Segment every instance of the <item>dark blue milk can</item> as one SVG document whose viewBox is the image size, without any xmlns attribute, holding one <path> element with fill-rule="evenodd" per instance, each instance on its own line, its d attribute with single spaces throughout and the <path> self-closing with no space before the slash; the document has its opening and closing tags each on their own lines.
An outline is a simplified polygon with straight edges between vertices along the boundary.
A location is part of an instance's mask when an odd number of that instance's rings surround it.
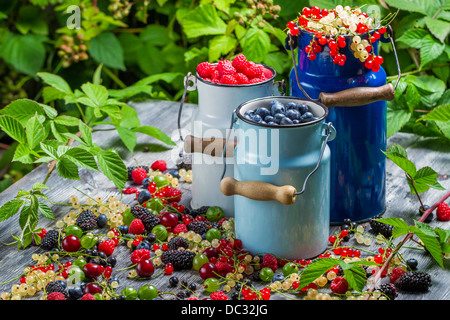
<svg viewBox="0 0 450 320">
<path fill-rule="evenodd" d="M 331 122 L 339 134 L 329 144 L 331 152 L 330 197 L 330 219 L 332 224 L 341 224 L 347 219 L 354 221 L 364 221 L 379 215 L 385 211 L 386 176 L 385 167 L 385 155 L 387 136 L 386 131 L 386 101 L 394 98 L 396 85 L 386 84 L 386 74 L 383 68 L 376 72 L 365 68 L 364 63 L 354 56 L 350 46 L 352 42 L 352 36 L 345 36 L 347 45 L 340 51 L 346 55 L 346 63 L 342 66 L 333 63 L 332 58 L 329 53 L 329 49 L 326 45 L 322 52 L 316 54 L 316 60 L 309 60 L 304 48 L 309 45 L 315 34 L 302 30 L 298 37 L 298 62 L 290 72 L 290 95 L 307 99 L 320 101 L 329 108 L 329 114 L 326 121 Z M 380 40 L 394 44 L 389 31 L 388 38 Z M 378 43 L 373 43 L 374 53 L 378 54 Z M 295 55 L 291 51 L 293 60 Z"/>
</svg>

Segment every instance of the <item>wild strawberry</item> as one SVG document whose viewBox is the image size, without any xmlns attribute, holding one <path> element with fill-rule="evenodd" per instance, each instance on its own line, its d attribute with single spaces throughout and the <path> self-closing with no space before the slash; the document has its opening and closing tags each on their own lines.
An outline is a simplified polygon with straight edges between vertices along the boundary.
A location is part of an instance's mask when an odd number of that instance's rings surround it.
<svg viewBox="0 0 450 320">
<path fill-rule="evenodd" d="M 98 246 L 98 251 L 103 252 L 108 256 L 110 256 L 113 252 L 115 248 L 116 244 L 113 240 L 106 240 L 101 242 L 100 242 Z"/>
<path fill-rule="evenodd" d="M 233 75 L 223 75 L 221 78 L 219 83 L 223 84 L 234 85 L 238 85 L 238 82 Z"/>
<path fill-rule="evenodd" d="M 212 64 L 208 62 L 202 62 L 197 66 L 196 70 L 200 77 L 205 78 L 210 78 L 215 69 L 215 66 Z"/>
<path fill-rule="evenodd" d="M 139 235 L 144 233 L 146 229 L 141 219 L 134 219 L 130 224 L 128 232 L 131 234 Z"/>
<path fill-rule="evenodd" d="M 232 65 L 236 70 L 236 72 L 240 73 L 244 72 L 246 67 L 247 61 L 246 57 L 242 54 L 238 54 L 232 61 Z"/>
<path fill-rule="evenodd" d="M 135 264 L 142 260 L 143 259 L 149 259 L 151 258 L 151 254 L 149 250 L 147 249 L 138 249 L 134 251 L 133 251 L 131 255 L 130 259 L 133 264 Z"/>
<path fill-rule="evenodd" d="M 141 185 L 143 180 L 147 177 L 147 172 L 144 168 L 138 167 L 132 171 L 132 178 L 134 182 L 140 185 Z"/>
<path fill-rule="evenodd" d="M 123 191 L 124 194 L 130 194 L 138 192 L 138 189 L 134 187 L 130 187 L 128 188 L 127 188 L 124 190 Z"/>
<path fill-rule="evenodd" d="M 436 212 L 436 216 L 439 221 L 449 221 L 450 219 L 450 208 L 447 203 L 442 202 L 442 203 L 438 205 Z"/>
<path fill-rule="evenodd" d="M 334 293 L 341 294 L 345 294 L 348 290 L 349 287 L 348 282 L 345 278 L 341 277 L 336 277 L 333 281 L 330 286 L 331 291 Z"/>
<path fill-rule="evenodd" d="M 158 170 L 161 172 L 165 171 L 167 169 L 167 165 L 166 161 L 162 160 L 157 160 L 151 165 L 151 169 L 155 171 Z"/>
<path fill-rule="evenodd" d="M 261 264 L 261 269 L 265 267 L 267 267 L 271 268 L 274 272 L 276 271 L 278 267 L 278 263 L 276 258 L 272 255 L 270 254 L 266 254 L 263 256 L 263 260 Z"/>
</svg>

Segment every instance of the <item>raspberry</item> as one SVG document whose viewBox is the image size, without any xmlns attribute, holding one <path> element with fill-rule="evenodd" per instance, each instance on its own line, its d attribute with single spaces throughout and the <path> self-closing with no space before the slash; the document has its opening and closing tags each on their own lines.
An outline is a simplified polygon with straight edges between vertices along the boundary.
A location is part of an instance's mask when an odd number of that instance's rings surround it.
<svg viewBox="0 0 450 320">
<path fill-rule="evenodd" d="M 218 62 L 217 67 L 219 73 L 219 77 L 221 78 L 225 75 L 233 75 L 236 73 L 236 69 L 232 66 L 232 62 L 228 60 L 223 60 Z"/>
<path fill-rule="evenodd" d="M 436 216 L 439 221 L 449 221 L 450 219 L 450 208 L 447 203 L 442 202 L 444 203 L 439 204 L 436 211 Z"/>
<path fill-rule="evenodd" d="M 84 294 L 80 299 L 81 300 L 96 300 L 94 296 L 92 294 L 86 293 L 88 294 Z"/>
<path fill-rule="evenodd" d="M 253 62 L 248 62 L 246 68 L 244 72 L 244 74 L 248 76 L 249 79 L 258 78 L 259 78 L 262 76 L 263 72 L 263 66 L 261 65 L 259 65 Z"/>
<path fill-rule="evenodd" d="M 276 258 L 272 255 L 270 254 L 266 254 L 263 256 L 263 260 L 261 264 L 261 269 L 265 267 L 267 267 L 271 268 L 274 272 L 276 271 L 278 267 L 278 263 Z"/>
<path fill-rule="evenodd" d="M 216 69 L 215 69 L 211 76 L 211 80 L 212 82 L 216 82 L 220 81 L 219 71 Z"/>
<path fill-rule="evenodd" d="M 269 79 L 272 78 L 273 74 L 272 71 L 266 68 L 263 68 L 263 74 L 265 78 L 265 79 Z"/>
<path fill-rule="evenodd" d="M 236 73 L 234 76 L 234 77 L 238 83 L 240 85 L 247 84 L 249 83 L 249 79 L 248 78 L 245 74 L 241 73 Z"/>
<path fill-rule="evenodd" d="M 233 75 L 223 75 L 221 78 L 219 83 L 223 84 L 234 85 L 238 85 L 238 82 Z"/>
<path fill-rule="evenodd" d="M 172 231 L 174 234 L 178 234 L 182 232 L 184 233 L 188 232 L 186 225 L 183 223 L 181 223 L 177 225 L 172 229 Z"/>
<path fill-rule="evenodd" d="M 178 189 L 174 188 L 172 189 L 170 189 L 166 195 L 167 200 L 170 202 L 177 202 L 181 200 L 182 195 L 182 191 Z"/>
<path fill-rule="evenodd" d="M 141 185 L 143 181 L 147 176 L 147 172 L 144 168 L 140 167 L 138 167 L 132 171 L 132 180 L 136 183 L 140 185 Z"/>
<path fill-rule="evenodd" d="M 106 240 L 99 243 L 98 247 L 98 251 L 103 252 L 108 256 L 110 256 L 113 252 L 115 248 L 116 244 L 113 240 Z"/>
<path fill-rule="evenodd" d="M 331 291 L 334 293 L 341 294 L 345 294 L 348 290 L 348 283 L 346 279 L 342 277 L 336 277 L 333 281 L 330 286 Z"/>
<path fill-rule="evenodd" d="M 142 260 L 143 259 L 150 259 L 151 255 L 150 251 L 147 249 L 138 249 L 134 251 L 133 251 L 130 258 L 132 263 L 135 264 Z"/>
<path fill-rule="evenodd" d="M 210 294 L 210 298 L 213 300 L 228 300 L 228 296 L 221 291 L 218 291 L 214 292 Z"/>
<path fill-rule="evenodd" d="M 66 298 L 64 294 L 60 292 L 53 292 L 49 294 L 48 293 L 47 300 L 66 300 Z"/>
<path fill-rule="evenodd" d="M 233 267 L 231 264 L 224 262 L 218 262 L 214 265 L 217 267 L 217 272 L 220 276 L 225 277 L 227 273 L 231 272 L 233 271 Z"/>
<path fill-rule="evenodd" d="M 145 231 L 146 230 L 144 225 L 141 219 L 134 219 L 130 224 L 128 232 L 135 235 L 143 234 Z"/>
<path fill-rule="evenodd" d="M 151 169 L 155 171 L 158 170 L 161 172 L 165 171 L 167 169 L 167 165 L 166 161 L 162 160 L 157 160 L 151 165 Z"/>
<path fill-rule="evenodd" d="M 130 194 L 135 193 L 139 190 L 138 189 L 134 187 L 131 187 L 127 188 L 124 190 L 123 191 L 124 194 Z"/>
<path fill-rule="evenodd" d="M 261 78 L 254 78 L 248 81 L 250 82 L 247 83 L 252 84 L 259 83 L 263 81 Z"/>
<path fill-rule="evenodd" d="M 405 271 L 403 269 L 397 268 L 393 268 L 390 277 L 390 281 L 391 283 L 395 283 L 395 282 Z"/>
<path fill-rule="evenodd" d="M 200 77 L 203 78 L 210 78 L 215 69 L 214 65 L 208 62 L 203 62 L 198 65 L 196 70 Z"/>
<path fill-rule="evenodd" d="M 234 58 L 232 62 L 232 66 L 235 68 L 237 72 L 241 73 L 245 71 L 247 63 L 247 59 L 246 58 L 243 54 L 239 54 Z"/>
</svg>

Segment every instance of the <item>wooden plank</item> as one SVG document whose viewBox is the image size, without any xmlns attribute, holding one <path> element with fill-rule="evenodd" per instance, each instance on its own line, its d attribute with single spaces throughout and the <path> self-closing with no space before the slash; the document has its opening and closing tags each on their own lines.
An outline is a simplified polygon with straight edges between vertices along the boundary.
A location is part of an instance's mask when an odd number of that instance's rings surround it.
<svg viewBox="0 0 450 320">
<path fill-rule="evenodd" d="M 117 150 L 127 165 L 142 164 L 149 164 L 158 159 L 166 160 L 170 168 L 174 168 L 183 143 L 178 140 L 177 120 L 178 103 L 166 101 L 151 101 L 134 105 L 143 125 L 154 125 L 173 137 L 178 147 L 168 148 L 157 140 L 144 135 L 139 135 L 137 149 L 132 156 L 121 142 L 116 132 L 96 132 L 93 139 L 104 148 L 113 148 Z M 82 204 L 89 198 L 75 189 L 75 187 L 91 197 L 99 196 L 106 199 L 112 196 L 120 197 L 120 192 L 101 173 L 84 170 L 80 171 L 81 181 L 67 180 L 53 174 L 47 183 L 53 189 L 46 192 L 53 202 L 67 203 L 71 194 L 77 196 Z M 387 161 L 387 210 L 384 216 L 400 217 L 411 223 L 419 218 L 417 214 L 419 205 L 416 197 L 410 195 L 409 190 L 401 170 L 391 162 Z M 425 142 L 415 136 L 404 134 L 398 134 L 389 139 L 389 144 L 398 143 L 406 148 L 411 159 L 420 167 L 429 165 L 441 174 L 449 173 L 450 150 L 446 147 Z M 19 252 L 15 248 L 2 245 L 0 249 L 0 291 L 9 291 L 12 284 L 19 281 L 7 282 L 13 278 L 19 276 L 24 267 L 33 263 L 31 257 L 33 253 L 43 253 L 39 247 L 31 247 Z M 419 261 L 419 268 L 430 273 L 433 279 L 433 286 L 430 292 L 425 294 L 400 294 L 399 299 L 407 300 L 428 299 L 449 299 L 450 278 L 447 273 L 438 267 L 432 260 L 428 254 L 405 248 L 405 256 L 410 256 L 411 250 Z M 0 194 L 0 205 L 12 199 L 16 194 L 18 189 L 28 189 L 34 182 L 42 182 L 48 167 L 42 165 Z M 0 224 L 0 243 L 12 242 L 11 234 L 19 234 L 18 215 Z M 130 266 L 130 249 L 120 245 L 113 254 L 117 257 L 118 263 L 114 270 L 125 269 Z M 149 281 L 162 291 L 176 293 L 179 289 L 169 288 L 168 283 L 169 276 L 161 275 Z M 195 271 L 175 272 L 180 280 L 197 283 L 197 287 L 201 287 L 202 281 Z M 120 279 L 120 288 L 127 286 L 137 287 L 144 284 L 127 278 L 128 270 L 123 270 L 114 275 Z M 196 105 L 186 104 L 183 110 L 182 127 L 188 130 L 192 113 Z M 431 205 L 442 196 L 442 192 L 430 191 L 423 195 L 424 202 Z M 60 219 L 70 211 L 70 206 L 56 205 L 52 208 L 56 218 Z M 188 205 L 190 198 L 190 184 L 181 184 L 180 187 L 184 193 L 182 203 Z M 303 295 L 289 295 L 274 294 L 273 299 L 302 299 Z M 55 222 L 43 218 L 38 225 L 52 230 Z M 133 195 L 124 195 L 122 201 L 131 205 L 135 203 Z M 448 228 L 446 223 L 433 221 L 430 225 Z M 450 180 L 439 181 L 446 189 L 450 189 Z M 377 247 L 375 243 L 363 249 L 374 252 Z M 358 246 L 353 238 L 347 244 L 351 246 Z M 173 298 L 172 294 L 165 294 L 164 298 Z M 332 233 L 340 228 L 336 226 L 331 228 Z M 254 282 L 257 287 L 261 288 L 263 284 Z M 41 293 L 34 298 L 41 298 Z M 148 152 L 144 151 L 145 147 L 149 148 Z M 203 292 L 199 288 L 198 293 Z"/>
</svg>

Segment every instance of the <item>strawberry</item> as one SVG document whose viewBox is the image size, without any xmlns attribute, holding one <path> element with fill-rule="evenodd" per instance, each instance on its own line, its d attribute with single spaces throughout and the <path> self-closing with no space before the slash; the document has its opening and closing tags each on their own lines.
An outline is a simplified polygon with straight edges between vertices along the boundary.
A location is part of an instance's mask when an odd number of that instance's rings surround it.
<svg viewBox="0 0 450 320">
<path fill-rule="evenodd" d="M 442 202 L 442 203 L 439 204 L 436 211 L 436 216 L 439 221 L 449 221 L 450 219 L 450 208 L 447 203 Z"/>
<path fill-rule="evenodd" d="M 99 243 L 98 247 L 98 251 L 103 252 L 107 255 L 105 256 L 110 256 L 113 252 L 115 248 L 116 244 L 113 240 L 106 240 Z"/>
<path fill-rule="evenodd" d="M 186 225 L 183 223 L 179 223 L 181 224 L 177 224 L 172 230 L 172 233 L 176 234 L 183 233 L 181 232 L 186 233 L 188 232 Z"/>
<path fill-rule="evenodd" d="M 147 177 L 147 172 L 144 168 L 138 167 L 132 171 L 132 175 L 131 175 L 134 182 L 140 185 L 141 185 L 143 180 Z"/>
<path fill-rule="evenodd" d="M 150 259 L 151 255 L 150 251 L 147 249 L 138 249 L 133 251 L 130 258 L 132 263 L 135 264 L 142 260 L 143 259 Z"/>
<path fill-rule="evenodd" d="M 238 54 L 232 61 L 232 65 L 236 70 L 237 72 L 241 73 L 245 71 L 247 63 L 247 59 L 246 58 L 243 54 Z"/>
<path fill-rule="evenodd" d="M 221 78 L 219 83 L 223 84 L 234 85 L 238 85 L 238 82 L 233 75 L 223 75 Z"/>
<path fill-rule="evenodd" d="M 197 72 L 201 78 L 210 78 L 215 69 L 214 65 L 208 62 L 203 62 L 199 64 L 196 69 Z"/>
<path fill-rule="evenodd" d="M 128 232 L 131 234 L 138 235 L 143 234 L 145 231 L 146 230 L 144 225 L 141 219 L 134 219 L 130 224 Z"/>
<path fill-rule="evenodd" d="M 165 171 L 167 169 L 167 165 L 166 161 L 162 160 L 157 160 L 151 165 L 151 169 L 155 171 L 158 170 L 161 172 Z"/>
<path fill-rule="evenodd" d="M 276 258 L 272 255 L 270 254 L 266 254 L 263 256 L 263 260 L 261 264 L 261 269 L 265 267 L 267 267 L 271 268 L 274 272 L 276 271 L 278 267 L 278 263 Z"/>
<path fill-rule="evenodd" d="M 341 277 L 336 277 L 333 281 L 330 286 L 331 291 L 334 293 L 341 294 L 345 294 L 348 290 L 349 287 L 348 282 L 345 278 Z"/>
</svg>

